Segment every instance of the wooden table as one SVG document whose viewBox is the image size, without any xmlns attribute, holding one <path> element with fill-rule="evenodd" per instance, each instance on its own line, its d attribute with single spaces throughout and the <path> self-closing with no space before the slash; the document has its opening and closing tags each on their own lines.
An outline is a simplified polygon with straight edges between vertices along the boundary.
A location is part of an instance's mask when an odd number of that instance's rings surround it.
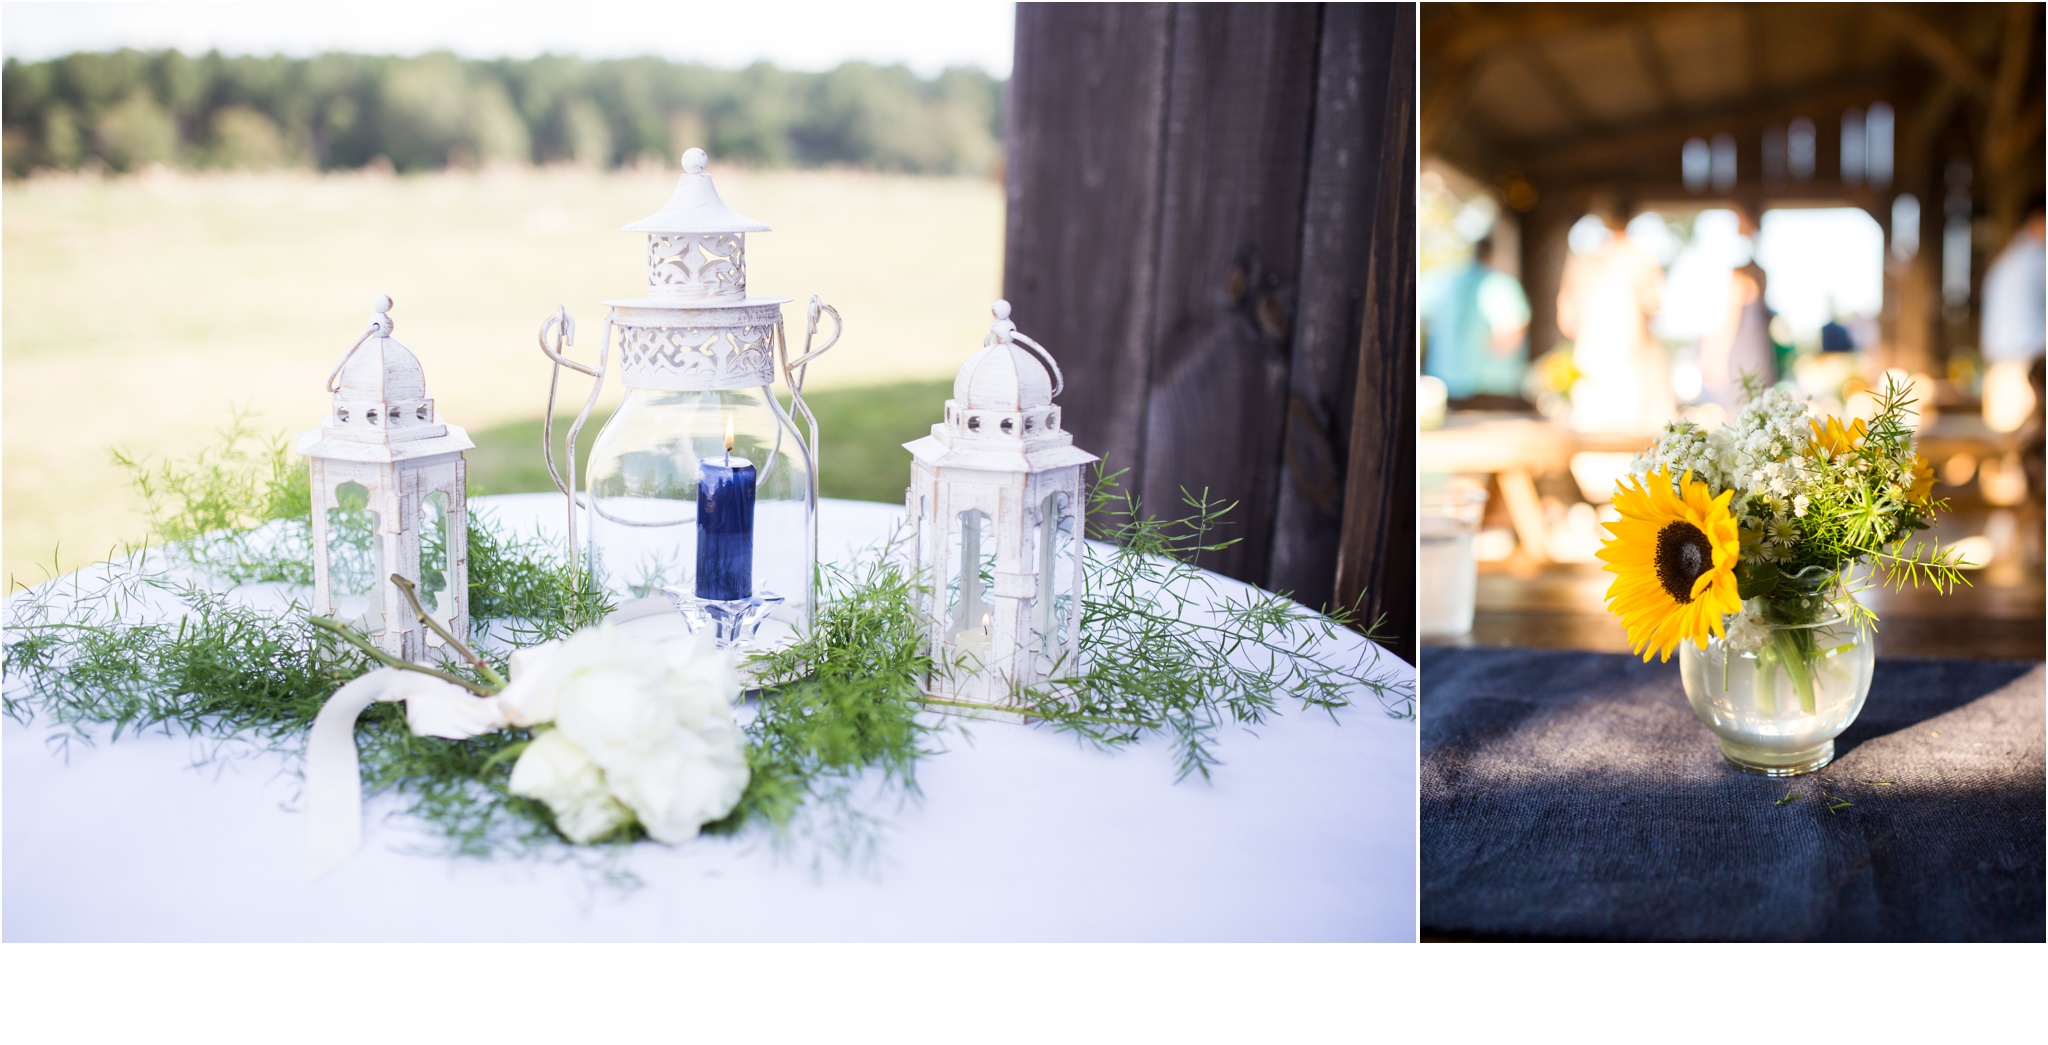
<svg viewBox="0 0 2048 1045">
<path fill-rule="evenodd" d="M 1568 473 L 1573 455 L 1582 452 L 1637 452 L 1654 440 L 1655 432 L 1625 433 L 1581 432 L 1527 413 L 1467 411 L 1450 414 L 1441 428 L 1420 431 L 1418 445 L 1418 471 L 1424 475 L 1439 474 L 1490 475 L 1496 478 L 1521 549 L 1538 562 L 1548 556 L 1548 525 L 1535 480 L 1545 474 Z"/>
<path fill-rule="evenodd" d="M 1937 656 L 1994 659 L 2042 659 L 2047 646 L 2042 570 L 2014 563 L 2003 571 L 1995 567 L 1971 574 L 1972 586 L 1941 596 L 1929 590 L 1869 591 L 1860 598 L 1879 615 L 1878 656 Z M 1604 610 L 1604 596 L 1612 577 L 1596 563 L 1552 563 L 1519 567 L 1489 563 L 1480 565 L 1473 632 L 1459 639 L 1432 641 L 1444 645 L 1511 646 L 1627 652 L 1624 628 Z"/>
</svg>

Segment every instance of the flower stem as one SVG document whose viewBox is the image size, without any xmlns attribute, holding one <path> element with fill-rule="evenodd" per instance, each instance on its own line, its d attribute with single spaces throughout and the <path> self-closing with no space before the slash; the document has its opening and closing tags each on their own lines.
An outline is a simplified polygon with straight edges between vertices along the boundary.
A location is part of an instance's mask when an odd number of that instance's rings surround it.
<svg viewBox="0 0 2048 1045">
<path fill-rule="evenodd" d="M 444 671 L 412 663 L 393 656 L 376 646 L 349 626 L 333 618 L 315 615 L 308 618 L 309 623 L 339 636 L 385 666 L 425 674 L 461 687 L 481 697 L 493 696 L 496 690 L 481 689 L 477 684 Z"/>
<path fill-rule="evenodd" d="M 425 611 L 412 582 L 400 574 L 394 573 L 390 579 L 406 599 L 413 610 L 419 622 L 442 638 L 445 643 L 460 654 L 490 682 L 501 689 L 508 683 L 486 661 L 458 640 L 437 621 Z"/>
<path fill-rule="evenodd" d="M 1809 652 L 1802 648 L 1801 638 L 1811 639 L 1805 633 L 1805 629 L 1779 629 L 1772 635 L 1771 642 L 1782 662 L 1797 694 L 1802 712 L 1809 715 L 1816 713 L 1816 703 Z"/>
<path fill-rule="evenodd" d="M 1776 652 L 1770 647 L 1766 647 L 1758 657 L 1753 685 L 1758 712 L 1764 718 L 1775 718 L 1777 714 L 1777 705 L 1774 679 L 1772 670 Z"/>
</svg>

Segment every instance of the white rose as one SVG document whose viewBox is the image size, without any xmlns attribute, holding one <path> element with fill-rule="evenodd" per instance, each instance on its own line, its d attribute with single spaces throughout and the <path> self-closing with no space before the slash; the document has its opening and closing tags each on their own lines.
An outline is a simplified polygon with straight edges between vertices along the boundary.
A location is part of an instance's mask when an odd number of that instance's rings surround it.
<svg viewBox="0 0 2048 1045">
<path fill-rule="evenodd" d="M 545 802 L 554 814 L 558 828 L 573 842 L 587 843 L 605 835 L 632 819 L 632 813 L 608 792 L 602 772 L 580 747 L 556 729 L 544 730 L 529 743 L 516 762 L 508 785 L 511 792 Z"/>
<path fill-rule="evenodd" d="M 565 642 L 559 639 L 513 651 L 508 662 L 509 683 L 500 691 L 497 699 L 508 721 L 515 726 L 528 727 L 553 721 L 559 706 L 559 690 L 549 684 L 544 670 Z"/>
<path fill-rule="evenodd" d="M 750 776 L 743 743 L 726 741 L 739 738 L 736 730 L 724 735 L 681 733 L 675 742 L 620 773 L 607 774 L 608 783 L 623 802 L 633 809 L 650 836 L 667 844 L 680 844 L 694 838 L 704 824 L 720 819 L 734 809 L 745 789 Z"/>
<path fill-rule="evenodd" d="M 616 627 L 600 625 L 559 641 L 522 651 L 513 658 L 511 681 L 499 698 L 510 721 L 528 726 L 553 720 L 557 730 L 598 772 L 602 789 L 632 811 L 655 839 L 673 844 L 693 838 L 704 823 L 724 817 L 737 803 L 749 779 L 744 739 L 735 722 L 733 706 L 741 687 L 733 654 L 718 650 L 709 634 L 678 641 L 656 642 L 630 635 Z"/>
</svg>

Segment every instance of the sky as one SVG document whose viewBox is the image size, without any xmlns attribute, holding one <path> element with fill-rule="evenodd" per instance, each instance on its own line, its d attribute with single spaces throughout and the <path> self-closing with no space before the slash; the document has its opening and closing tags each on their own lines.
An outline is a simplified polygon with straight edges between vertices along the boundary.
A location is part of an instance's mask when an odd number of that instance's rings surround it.
<svg viewBox="0 0 2048 1045">
<path fill-rule="evenodd" d="M 958 65 L 976 66 L 1001 79 L 1010 75 L 1015 4 L 978 0 L 944 2 L 780 0 L 629 2 L 622 0 L 480 3 L 371 0 L 351 3 L 7 3 L 0 10 L 0 55 L 34 61 L 82 50 L 175 48 L 188 53 L 309 55 L 329 51 L 406 55 L 444 48 L 469 58 L 529 57 L 546 52 L 592 58 L 650 55 L 735 68 L 763 59 L 786 69 L 817 71 L 852 60 L 905 65 L 924 77 Z"/>
</svg>

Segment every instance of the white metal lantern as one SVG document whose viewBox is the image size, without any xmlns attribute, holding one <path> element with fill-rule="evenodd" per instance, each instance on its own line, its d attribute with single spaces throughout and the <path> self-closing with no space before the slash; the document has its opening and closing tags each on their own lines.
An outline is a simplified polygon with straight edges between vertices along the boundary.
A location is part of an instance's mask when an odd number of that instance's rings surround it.
<svg viewBox="0 0 2048 1045">
<path fill-rule="evenodd" d="M 789 358 L 780 307 L 790 299 L 748 296 L 745 264 L 746 235 L 769 227 L 732 211 L 715 192 L 702 149 L 687 150 L 676 192 L 660 211 L 621 229 L 647 237 L 647 288 L 643 297 L 610 301 L 603 345 L 594 368 L 568 359 L 563 350 L 574 341 L 574 320 L 562 309 L 541 325 L 541 348 L 556 363 L 598 379 L 566 438 L 567 468 L 557 468 L 552 427 L 555 385 L 551 382 L 544 441 L 549 469 L 568 498 L 570 555 L 587 548 L 592 576 L 622 608 L 638 599 L 668 602 L 697 630 L 711 629 L 721 647 L 747 649 L 777 646 L 808 628 L 812 608 L 816 543 L 816 422 L 801 397 L 806 365 L 838 342 L 840 319 L 835 309 L 811 298 L 804 354 Z M 626 397 L 592 445 L 586 487 L 578 497 L 573 447 L 605 381 L 614 330 Z M 778 366 L 809 432 L 806 439 L 772 392 Z M 835 329 L 826 344 L 812 351 L 821 316 L 830 314 Z"/>
<path fill-rule="evenodd" d="M 410 661 L 424 660 L 442 641 L 423 625 L 390 577 L 395 573 L 413 584 L 423 609 L 459 640 L 467 641 L 469 620 L 467 602 L 466 451 L 474 446 L 462 428 L 443 423 L 426 388 L 422 368 L 411 350 L 392 337 L 391 298 L 379 296 L 368 331 L 348 350 L 329 378 L 332 407 L 321 427 L 300 434 L 297 449 L 310 463 L 315 610 L 357 625 L 384 651 Z"/>
<path fill-rule="evenodd" d="M 942 421 L 925 437 L 904 445 L 914 456 L 906 513 L 914 523 L 913 552 L 928 617 L 929 642 L 936 667 L 925 686 L 929 694 L 966 711 L 1010 709 L 1020 688 L 1048 684 L 1077 672 L 1085 510 L 1082 469 L 1098 458 L 1074 446 L 1052 401 L 1063 390 L 1063 377 L 1049 351 L 1016 330 L 1007 301 L 996 301 L 993 324 L 982 349 L 961 365 Z"/>
</svg>

